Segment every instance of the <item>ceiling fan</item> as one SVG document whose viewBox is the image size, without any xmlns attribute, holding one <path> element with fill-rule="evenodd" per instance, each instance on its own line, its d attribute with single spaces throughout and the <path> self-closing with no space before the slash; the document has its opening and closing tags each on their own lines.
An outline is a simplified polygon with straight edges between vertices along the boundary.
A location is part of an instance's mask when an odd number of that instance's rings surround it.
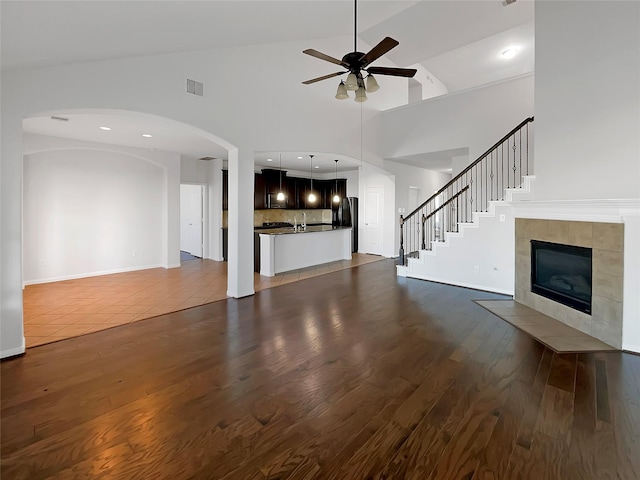
<svg viewBox="0 0 640 480">
<path fill-rule="evenodd" d="M 374 61 L 391 50 L 400 43 L 396 40 L 387 36 L 367 53 L 358 52 L 356 44 L 357 36 L 357 0 L 354 0 L 354 51 L 347 54 L 340 60 L 313 49 L 303 50 L 305 54 L 342 66 L 345 70 L 326 75 L 302 82 L 304 84 L 310 84 L 344 74 L 349 72 L 346 81 L 340 81 L 336 95 L 337 99 L 348 99 L 347 91 L 355 91 L 355 102 L 363 102 L 367 100 L 366 92 L 374 92 L 378 90 L 379 86 L 373 74 L 387 75 L 412 78 L 418 70 L 414 69 L 368 66 Z M 363 72 L 367 72 L 366 83 L 366 88 Z"/>
</svg>

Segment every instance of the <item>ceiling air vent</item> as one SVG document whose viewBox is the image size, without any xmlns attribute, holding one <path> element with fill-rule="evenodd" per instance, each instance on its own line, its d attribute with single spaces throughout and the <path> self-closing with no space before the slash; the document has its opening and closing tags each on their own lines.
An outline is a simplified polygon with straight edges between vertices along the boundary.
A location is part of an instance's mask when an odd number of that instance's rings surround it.
<svg viewBox="0 0 640 480">
<path fill-rule="evenodd" d="M 187 79 L 187 93 L 196 95 L 200 96 L 203 96 L 203 83 L 190 79 Z"/>
<path fill-rule="evenodd" d="M 50 118 L 53 120 L 65 122 L 69 121 L 69 118 L 57 116 L 51 116 Z"/>
<path fill-rule="evenodd" d="M 216 159 L 214 158 L 216 157 L 205 156 L 200 158 L 199 159 L 199 160 L 203 160 L 208 161 Z"/>
<path fill-rule="evenodd" d="M 516 0 L 502 0 L 502 4 L 503 6 L 507 6 L 516 2 Z"/>
</svg>

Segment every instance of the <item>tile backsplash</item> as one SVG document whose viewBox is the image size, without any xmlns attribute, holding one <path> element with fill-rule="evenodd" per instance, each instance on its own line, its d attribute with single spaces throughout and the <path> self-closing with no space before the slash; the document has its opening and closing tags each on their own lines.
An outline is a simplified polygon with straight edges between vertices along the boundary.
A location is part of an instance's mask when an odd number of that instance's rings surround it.
<svg viewBox="0 0 640 480">
<path fill-rule="evenodd" d="M 261 226 L 266 222 L 288 222 L 292 224 L 297 217 L 297 223 L 301 223 L 303 218 L 303 212 L 306 213 L 306 219 L 307 223 L 325 223 L 330 224 L 332 220 L 332 211 L 329 209 L 302 209 L 298 210 L 286 209 L 264 209 L 262 210 L 254 210 L 254 226 Z M 228 210 L 223 211 L 223 228 L 227 227 L 227 218 Z"/>
</svg>

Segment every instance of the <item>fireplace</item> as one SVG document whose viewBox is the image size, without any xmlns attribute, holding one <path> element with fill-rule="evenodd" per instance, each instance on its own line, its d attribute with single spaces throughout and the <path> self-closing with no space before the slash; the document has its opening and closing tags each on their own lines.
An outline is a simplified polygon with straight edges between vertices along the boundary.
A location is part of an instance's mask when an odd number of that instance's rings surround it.
<svg viewBox="0 0 640 480">
<path fill-rule="evenodd" d="M 531 240 L 531 292 L 545 297 L 587 314 L 591 314 L 592 298 L 592 249 L 583 247 Z"/>
<path fill-rule="evenodd" d="M 617 348 L 622 348 L 623 304 L 625 261 L 625 224 L 540 218 L 516 218 L 515 224 L 516 244 L 515 289 L 515 300 L 520 303 Z M 550 244 L 553 248 L 559 244 L 578 246 L 578 252 L 590 251 L 591 255 L 586 260 L 578 258 L 578 262 L 588 262 L 582 268 L 586 278 L 590 278 L 592 291 L 590 301 L 579 300 L 584 308 L 571 307 L 532 291 L 532 283 L 536 282 L 531 269 L 536 262 L 532 251 L 535 247 L 531 241 Z M 589 206 L 585 205 L 580 207 L 581 212 Z"/>
</svg>

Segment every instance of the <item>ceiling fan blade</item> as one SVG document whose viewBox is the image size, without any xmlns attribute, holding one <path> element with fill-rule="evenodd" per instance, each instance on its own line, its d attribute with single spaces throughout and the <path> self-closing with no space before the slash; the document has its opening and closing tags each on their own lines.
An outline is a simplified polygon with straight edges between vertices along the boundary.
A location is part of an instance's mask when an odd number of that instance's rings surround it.
<svg viewBox="0 0 640 480">
<path fill-rule="evenodd" d="M 341 71 L 343 72 L 338 72 L 319 77 L 309 80 L 302 82 L 304 84 L 309 84 L 313 83 L 327 79 L 346 73 L 345 71 Z"/>
<path fill-rule="evenodd" d="M 349 67 L 342 62 L 342 61 L 318 51 L 313 49 L 308 49 L 303 51 L 303 53 L 307 54 L 314 57 L 339 65 L 347 67 Z"/>
<path fill-rule="evenodd" d="M 414 77 L 417 71 L 416 69 L 395 68 L 387 67 L 369 67 L 366 71 L 371 74 L 382 75 L 398 76 L 403 77 Z"/>
<path fill-rule="evenodd" d="M 365 63 L 361 67 L 365 67 L 386 53 L 399 44 L 399 42 L 394 39 L 390 37 L 386 37 L 374 47 L 367 53 L 361 57 L 360 61 Z"/>
</svg>

